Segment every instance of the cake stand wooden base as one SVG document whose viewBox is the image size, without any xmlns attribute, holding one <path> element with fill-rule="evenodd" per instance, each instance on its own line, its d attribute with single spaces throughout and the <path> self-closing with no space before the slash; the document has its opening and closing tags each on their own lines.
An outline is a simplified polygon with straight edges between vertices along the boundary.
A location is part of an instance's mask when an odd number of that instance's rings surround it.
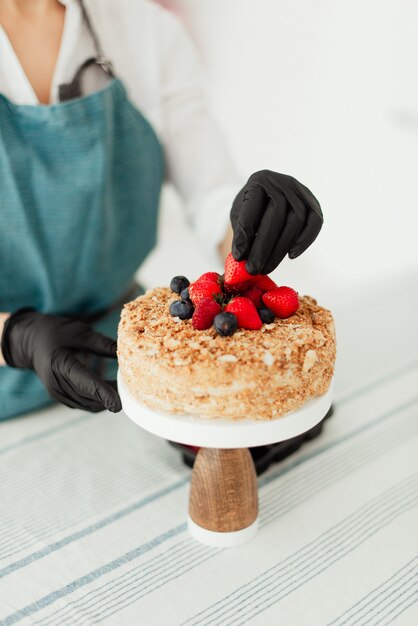
<svg viewBox="0 0 418 626">
<path fill-rule="evenodd" d="M 197 454 L 192 472 L 189 501 L 188 527 L 192 535 L 197 539 L 205 543 L 218 546 L 228 546 L 237 545 L 250 539 L 257 532 L 258 518 L 258 500 L 257 477 L 251 454 L 247 448 L 235 449 L 218 449 L 201 447 Z"/>
<path fill-rule="evenodd" d="M 200 447 L 192 471 L 189 500 L 188 529 L 194 538 L 208 545 L 223 547 L 237 546 L 251 539 L 257 533 L 258 519 L 258 495 L 256 471 L 248 447 L 266 445 L 285 440 L 303 433 L 313 427 L 325 416 L 332 403 L 332 385 L 324 395 L 307 402 L 300 409 L 275 420 L 263 421 L 249 418 L 238 420 L 220 418 L 214 419 L 185 415 L 172 415 L 152 410 L 140 403 L 130 394 L 119 372 L 118 377 L 118 388 L 124 412 L 136 423 L 149 432 L 170 440 Z"/>
</svg>

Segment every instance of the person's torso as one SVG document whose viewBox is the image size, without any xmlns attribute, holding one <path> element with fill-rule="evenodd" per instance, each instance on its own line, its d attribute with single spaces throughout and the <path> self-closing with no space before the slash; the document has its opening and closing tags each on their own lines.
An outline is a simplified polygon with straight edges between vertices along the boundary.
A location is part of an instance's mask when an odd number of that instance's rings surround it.
<svg viewBox="0 0 418 626">
<path fill-rule="evenodd" d="M 31 306 L 41 311 L 62 314 L 83 315 L 107 309 L 126 291 L 135 271 L 155 244 L 159 197 L 164 174 L 164 159 L 161 145 L 154 130 L 144 115 L 129 100 L 122 82 L 115 77 L 103 88 L 86 95 L 48 106 L 14 104 L 4 95 L 0 96 L 0 289 L 0 311 L 13 311 L 24 306 Z M 38 379 L 32 371 L 20 371 L 0 367 L 0 419 L 41 405 L 47 399 Z M 117 311 L 103 330 L 115 337 L 118 318 Z"/>
<path fill-rule="evenodd" d="M 151 123 L 159 139 L 163 141 L 164 131 L 163 108 L 164 91 L 163 86 L 163 52 L 167 34 L 170 30 L 170 20 L 167 20 L 166 11 L 145 0 L 122 0 L 116 3 L 111 0 L 84 0 L 106 54 L 111 60 L 117 74 L 123 81 L 131 101 Z M 58 85 L 70 80 L 82 62 L 94 53 L 94 46 L 88 29 L 83 20 L 78 0 L 61 0 L 66 7 L 65 27 L 51 87 L 51 103 L 56 103 L 58 96 Z M 36 96 L 19 62 L 7 36 L 0 25 L 0 93 L 16 104 L 38 104 Z M 83 94 L 87 95 L 104 86 L 101 73 L 92 68 L 87 70 L 83 78 Z"/>
</svg>

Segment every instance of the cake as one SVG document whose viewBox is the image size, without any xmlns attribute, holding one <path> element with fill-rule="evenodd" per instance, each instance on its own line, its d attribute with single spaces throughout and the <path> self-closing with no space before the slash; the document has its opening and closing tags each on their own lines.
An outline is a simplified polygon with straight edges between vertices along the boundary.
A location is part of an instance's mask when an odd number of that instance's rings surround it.
<svg viewBox="0 0 418 626">
<path fill-rule="evenodd" d="M 333 376 L 336 351 L 335 329 L 331 312 L 317 304 L 315 299 L 307 295 L 298 298 L 298 309 L 286 317 L 272 316 L 273 320 L 250 329 L 238 326 L 230 336 L 222 336 L 213 324 L 206 328 L 196 328 L 195 315 L 199 306 L 197 302 L 191 303 L 194 318 L 184 319 L 172 314 L 180 296 L 167 287 L 158 287 L 150 290 L 124 306 L 118 330 L 118 358 L 120 373 L 127 389 L 137 401 L 155 410 L 172 414 L 188 414 L 213 419 L 220 417 L 235 420 L 249 417 L 259 420 L 276 419 L 302 406 L 307 400 L 320 396 L 328 390 Z M 240 290 L 248 295 L 239 299 L 250 301 L 249 282 L 238 281 Z M 268 287 L 274 295 L 281 289 L 267 277 L 273 287 Z M 220 302 L 217 292 L 209 304 L 216 309 L 213 301 Z"/>
</svg>

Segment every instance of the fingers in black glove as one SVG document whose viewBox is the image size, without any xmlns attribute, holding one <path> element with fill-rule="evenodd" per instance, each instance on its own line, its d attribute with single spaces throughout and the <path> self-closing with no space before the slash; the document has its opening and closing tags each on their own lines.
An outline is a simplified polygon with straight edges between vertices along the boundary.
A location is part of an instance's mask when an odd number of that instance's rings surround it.
<svg viewBox="0 0 418 626">
<path fill-rule="evenodd" d="M 70 351 L 59 350 L 52 356 L 51 369 L 55 379 L 53 387 L 55 398 L 64 404 L 73 408 L 87 409 L 94 412 L 107 409 L 113 412 L 121 411 L 121 402 L 116 389 L 109 382 L 102 379 L 94 372 L 89 369 Z"/>
<path fill-rule="evenodd" d="M 232 245 L 232 252 L 235 259 L 239 261 L 248 258 L 251 248 L 265 211 L 265 206 L 268 201 L 268 197 L 262 188 L 255 185 L 242 189 L 236 200 L 240 205 L 240 210 L 232 217 L 234 234 Z"/>
<path fill-rule="evenodd" d="M 114 339 L 94 330 L 83 322 L 78 321 L 70 323 L 78 325 L 72 327 L 75 329 L 76 327 L 78 331 L 75 335 L 72 344 L 72 348 L 78 349 L 81 351 L 104 357 L 112 358 L 116 358 L 117 343 Z"/>
<path fill-rule="evenodd" d="M 275 246 L 267 262 L 263 267 L 263 271 L 260 273 L 268 274 L 274 270 L 279 265 L 286 255 L 292 242 L 294 242 L 300 227 L 300 222 L 298 216 L 293 211 L 289 211 L 286 216 L 286 220 L 285 225 L 282 231 L 279 235 Z"/>
<path fill-rule="evenodd" d="M 274 250 L 280 237 L 282 236 L 285 225 L 288 212 L 288 204 L 284 194 L 278 194 L 274 200 L 267 198 L 267 205 L 261 212 L 261 220 L 257 229 L 256 237 L 247 239 L 247 250 L 241 260 L 247 258 L 246 269 L 253 274 L 269 273 L 265 269 L 267 264 L 265 259 L 271 259 Z M 275 228 L 271 227 L 274 222 Z M 250 209 L 247 214 L 250 214 Z"/>
<path fill-rule="evenodd" d="M 4 357 L 9 366 L 34 370 L 43 382 L 51 397 L 70 407 L 94 411 L 108 409 L 114 412 L 121 410 L 121 402 L 114 384 L 102 379 L 82 362 L 86 353 L 103 357 L 116 358 L 116 344 L 115 340 L 95 331 L 85 323 L 76 319 L 41 313 L 31 309 L 24 309 L 13 313 L 7 320 L 3 331 L 2 346 Z"/>
<path fill-rule="evenodd" d="M 307 216 L 305 224 L 303 228 L 300 232 L 296 240 L 289 250 L 289 258 L 294 259 L 305 251 L 317 237 L 322 227 L 323 219 L 316 211 L 310 211 Z"/>
<path fill-rule="evenodd" d="M 267 170 L 254 173 L 235 199 L 230 214 L 233 231 L 232 254 L 237 261 L 247 259 L 246 268 L 251 274 L 270 273 L 281 262 L 287 253 L 292 259 L 303 252 L 314 240 L 322 227 L 323 219 L 320 205 L 309 189 L 292 177 Z"/>
</svg>

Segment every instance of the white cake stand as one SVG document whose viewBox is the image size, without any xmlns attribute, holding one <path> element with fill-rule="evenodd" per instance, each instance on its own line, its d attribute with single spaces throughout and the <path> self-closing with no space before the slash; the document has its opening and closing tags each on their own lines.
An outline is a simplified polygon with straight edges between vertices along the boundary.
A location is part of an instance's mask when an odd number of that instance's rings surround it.
<svg viewBox="0 0 418 626">
<path fill-rule="evenodd" d="M 193 537 L 210 546 L 231 547 L 246 542 L 256 534 L 258 523 L 258 496 L 256 471 L 248 447 L 272 444 L 297 436 L 312 428 L 324 418 L 332 403 L 332 384 L 324 395 L 307 402 L 299 409 L 275 420 L 263 421 L 248 418 L 235 421 L 224 417 L 216 419 L 185 415 L 173 415 L 152 410 L 139 402 L 130 394 L 119 371 L 118 376 L 118 389 L 124 412 L 137 424 L 146 430 L 165 439 L 199 447 L 192 472 L 189 500 L 188 527 Z"/>
</svg>

